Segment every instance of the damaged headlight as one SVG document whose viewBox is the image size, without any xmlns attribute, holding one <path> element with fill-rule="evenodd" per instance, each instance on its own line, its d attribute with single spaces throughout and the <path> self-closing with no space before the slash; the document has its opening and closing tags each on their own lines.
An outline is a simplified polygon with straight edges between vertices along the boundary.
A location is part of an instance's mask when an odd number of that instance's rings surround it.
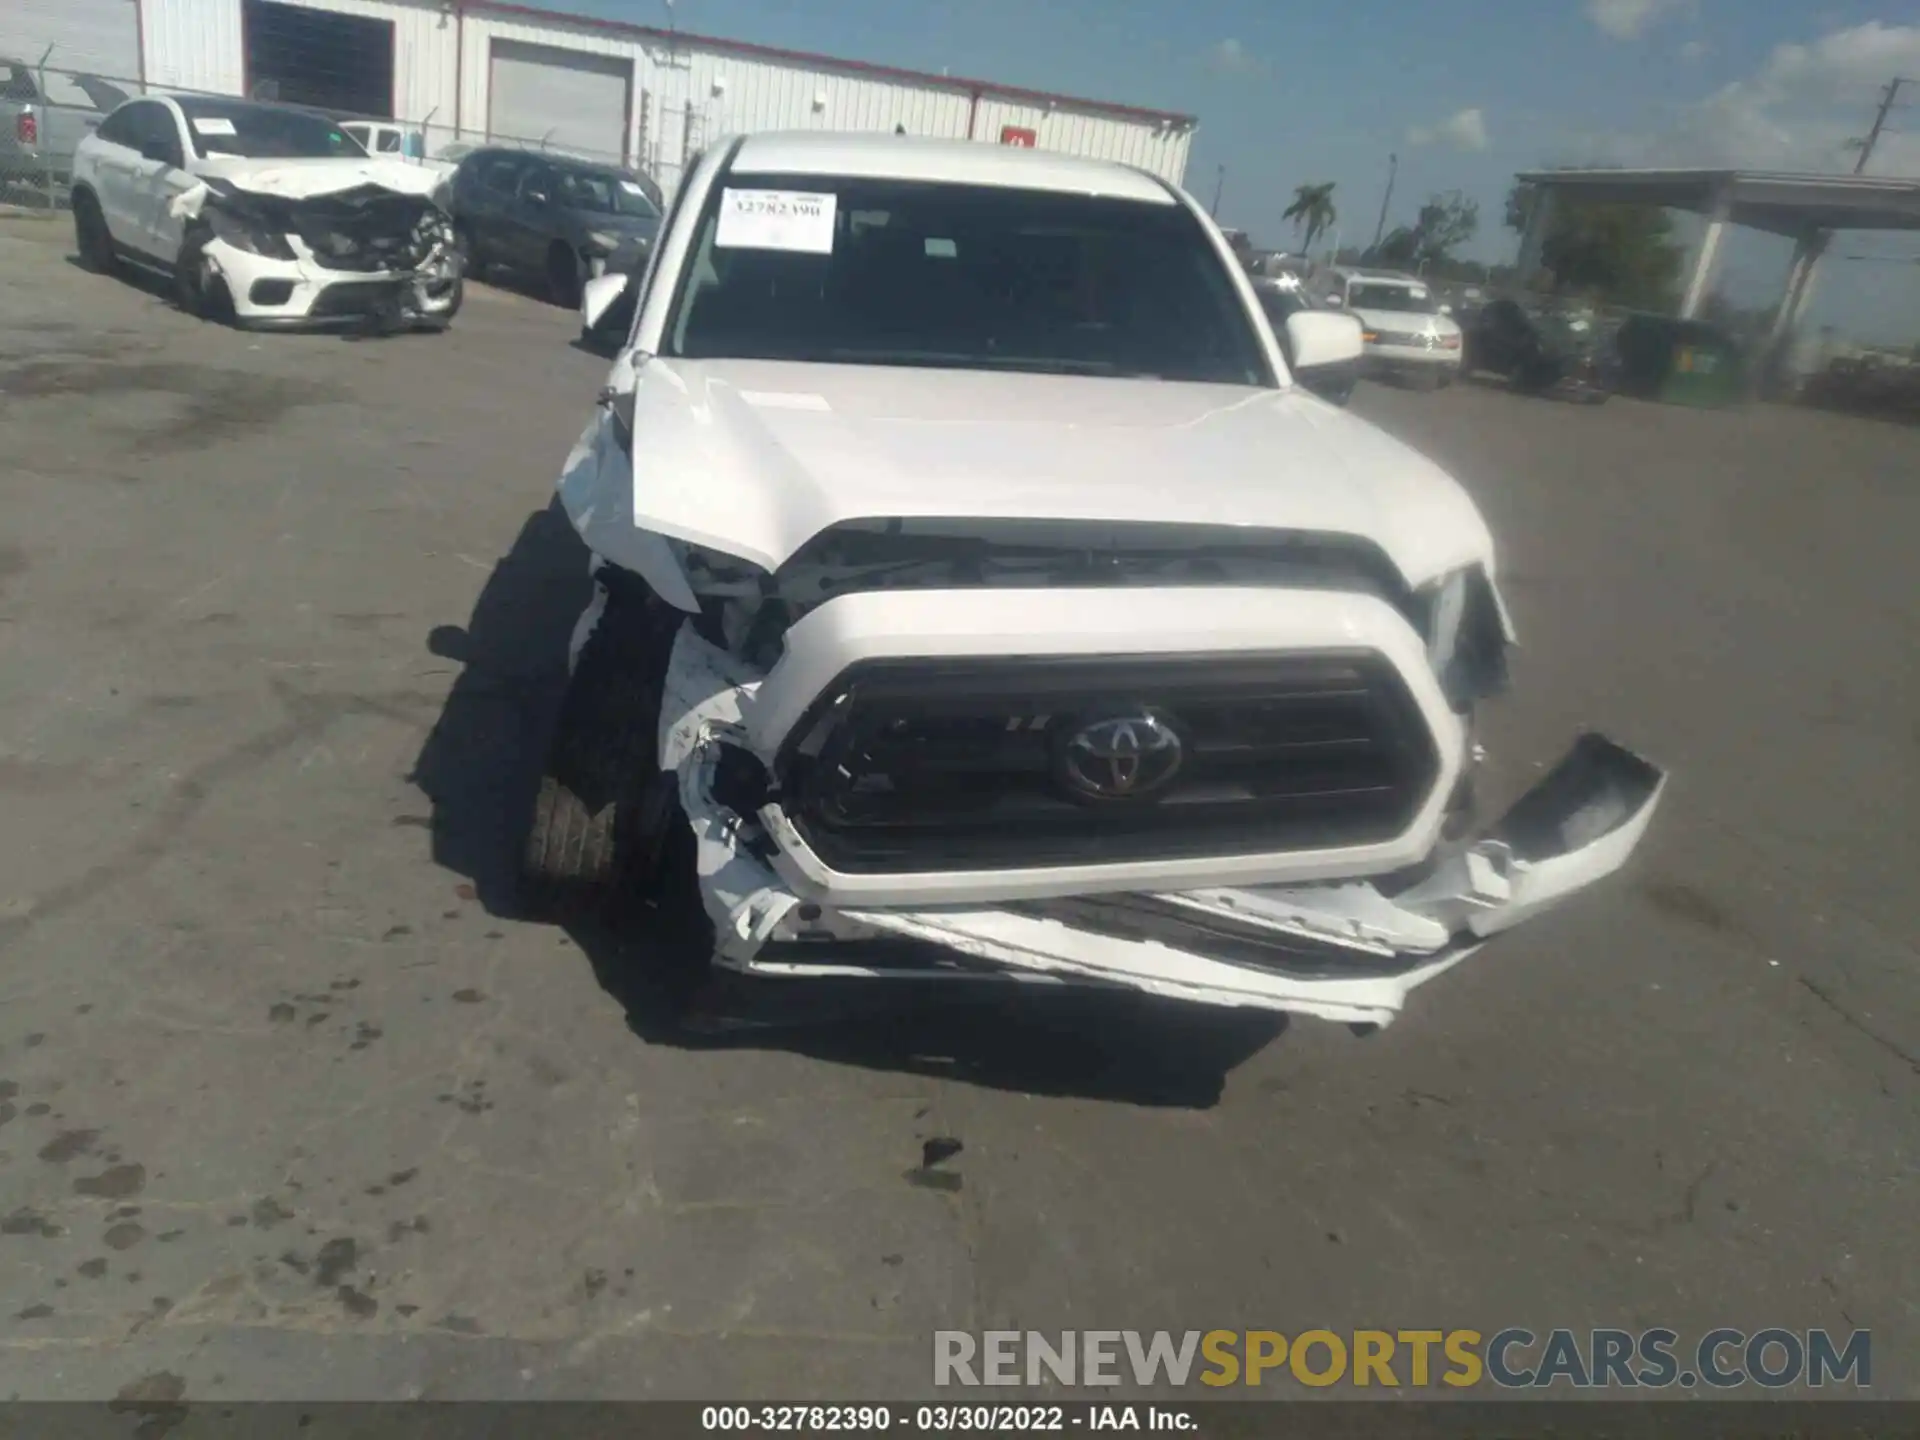
<svg viewBox="0 0 1920 1440">
<path fill-rule="evenodd" d="M 217 208 L 209 208 L 206 213 L 214 236 L 237 249 L 259 256 L 281 260 L 291 260 L 295 258 L 286 237 L 256 222 L 247 220 Z"/>
<path fill-rule="evenodd" d="M 1451 572 L 1420 590 L 1418 597 L 1425 619 L 1425 636 L 1430 664 L 1447 700 L 1456 711 L 1464 712 L 1475 702 L 1503 690 L 1507 681 L 1507 633 L 1498 598 L 1484 569 L 1477 565 Z"/>
</svg>

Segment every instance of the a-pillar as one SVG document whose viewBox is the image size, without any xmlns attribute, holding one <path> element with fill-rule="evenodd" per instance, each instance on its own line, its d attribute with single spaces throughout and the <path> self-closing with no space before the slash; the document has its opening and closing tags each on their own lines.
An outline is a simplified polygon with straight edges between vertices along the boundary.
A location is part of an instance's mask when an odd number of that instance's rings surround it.
<svg viewBox="0 0 1920 1440">
<path fill-rule="evenodd" d="M 1680 318 L 1695 318 L 1709 291 L 1715 260 L 1726 228 L 1730 221 L 1732 196 L 1730 187 L 1722 184 L 1713 196 L 1700 239 L 1694 251 L 1692 264 L 1680 310 Z"/>
</svg>

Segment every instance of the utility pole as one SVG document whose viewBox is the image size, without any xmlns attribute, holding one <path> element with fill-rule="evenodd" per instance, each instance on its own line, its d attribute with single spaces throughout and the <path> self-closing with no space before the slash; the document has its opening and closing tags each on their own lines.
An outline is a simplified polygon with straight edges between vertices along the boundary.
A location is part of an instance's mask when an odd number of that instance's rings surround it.
<svg viewBox="0 0 1920 1440">
<path fill-rule="evenodd" d="M 1389 172 L 1371 250 L 1377 254 L 1384 232 L 1384 227 L 1388 212 L 1397 172 L 1397 153 L 1389 153 Z"/>
<path fill-rule="evenodd" d="M 1210 216 L 1217 220 L 1224 184 L 1226 169 L 1225 164 L 1220 164 L 1217 169 L 1216 185 L 1209 212 Z"/>
<path fill-rule="evenodd" d="M 1852 142 L 1859 147 L 1859 155 L 1853 174 L 1862 174 L 1884 129 L 1889 114 L 1896 107 L 1895 102 L 1901 85 L 1915 83 L 1903 77 L 1894 77 L 1884 88 L 1880 105 L 1868 134 L 1863 141 Z"/>
</svg>

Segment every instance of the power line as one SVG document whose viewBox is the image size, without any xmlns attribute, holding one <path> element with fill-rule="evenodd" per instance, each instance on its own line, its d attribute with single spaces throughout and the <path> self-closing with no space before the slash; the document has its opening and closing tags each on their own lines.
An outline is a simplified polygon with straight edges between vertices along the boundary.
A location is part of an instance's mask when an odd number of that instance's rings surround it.
<svg viewBox="0 0 1920 1440">
<path fill-rule="evenodd" d="M 1900 87 L 1914 82 L 1903 77 L 1894 77 L 1883 89 L 1882 98 L 1870 130 L 1864 140 L 1851 143 L 1858 144 L 1859 154 L 1853 173 L 1862 174 L 1885 127 L 1888 116 L 1893 109 Z"/>
</svg>

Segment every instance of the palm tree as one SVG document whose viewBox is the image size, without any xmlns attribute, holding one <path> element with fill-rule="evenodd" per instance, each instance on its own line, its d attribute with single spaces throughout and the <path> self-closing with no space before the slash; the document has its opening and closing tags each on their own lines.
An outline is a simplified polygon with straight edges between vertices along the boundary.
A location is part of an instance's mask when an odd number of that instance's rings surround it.
<svg viewBox="0 0 1920 1440">
<path fill-rule="evenodd" d="M 1296 228 L 1304 232 L 1303 251 L 1310 252 L 1316 239 L 1331 228 L 1337 219 L 1337 214 L 1333 201 L 1334 181 L 1312 184 L 1303 184 L 1296 187 L 1292 204 L 1283 212 L 1283 218 L 1293 223 Z"/>
</svg>

